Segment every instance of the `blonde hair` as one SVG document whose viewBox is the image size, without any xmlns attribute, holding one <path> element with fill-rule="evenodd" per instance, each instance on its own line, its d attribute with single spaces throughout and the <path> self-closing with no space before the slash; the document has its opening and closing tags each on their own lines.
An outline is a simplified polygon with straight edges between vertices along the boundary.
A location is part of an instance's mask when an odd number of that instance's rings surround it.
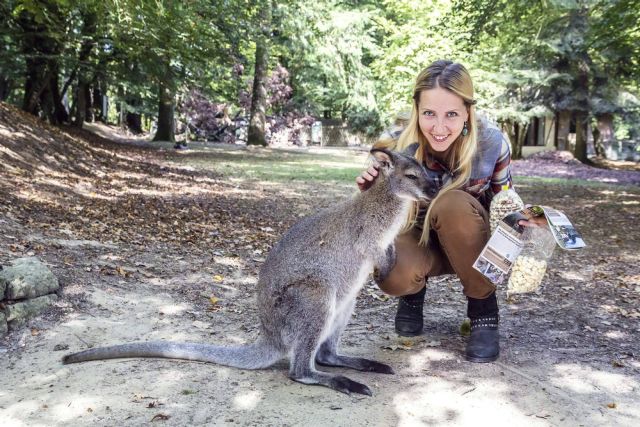
<svg viewBox="0 0 640 427">
<path fill-rule="evenodd" d="M 463 65 L 446 60 L 440 60 L 434 62 L 418 74 L 413 92 L 413 102 L 412 109 L 408 124 L 395 145 L 396 150 L 401 151 L 417 141 L 419 145 L 414 157 L 422 164 L 428 142 L 419 128 L 419 116 L 418 107 L 421 91 L 437 88 L 443 88 L 461 97 L 469 111 L 467 125 L 468 132 L 466 136 L 460 135 L 453 143 L 453 168 L 454 178 L 449 184 L 442 188 L 429 205 L 423 226 L 423 232 L 419 243 L 426 246 L 429 239 L 431 210 L 437 200 L 450 190 L 461 188 L 469 179 L 471 172 L 473 160 L 477 147 L 477 126 L 473 85 L 471 77 Z M 415 223 L 418 211 L 417 202 L 411 209 L 403 230 L 408 231 Z M 389 142 L 384 141 L 386 146 Z"/>
</svg>

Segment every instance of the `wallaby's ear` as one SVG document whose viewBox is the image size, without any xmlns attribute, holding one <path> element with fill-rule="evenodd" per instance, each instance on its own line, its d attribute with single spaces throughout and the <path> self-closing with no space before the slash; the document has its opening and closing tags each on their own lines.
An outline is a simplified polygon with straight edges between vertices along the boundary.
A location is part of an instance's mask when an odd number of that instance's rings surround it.
<svg viewBox="0 0 640 427">
<path fill-rule="evenodd" d="M 386 172 L 393 168 L 394 159 L 393 154 L 389 151 L 385 149 L 381 148 L 374 148 L 369 152 L 375 158 L 379 165 L 382 171 Z"/>
</svg>

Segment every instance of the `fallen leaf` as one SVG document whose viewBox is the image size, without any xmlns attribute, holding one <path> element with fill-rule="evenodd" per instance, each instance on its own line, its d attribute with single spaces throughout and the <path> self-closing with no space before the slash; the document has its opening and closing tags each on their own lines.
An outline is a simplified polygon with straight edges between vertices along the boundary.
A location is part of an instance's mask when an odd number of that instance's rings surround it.
<svg viewBox="0 0 640 427">
<path fill-rule="evenodd" d="M 160 420 L 167 420 L 171 417 L 169 415 L 163 414 L 162 413 L 154 416 L 150 421 L 152 422 Z"/>
<path fill-rule="evenodd" d="M 213 305 L 217 304 L 219 302 L 219 298 L 218 298 L 213 295 L 212 294 L 209 298 L 210 303 Z"/>
<path fill-rule="evenodd" d="M 617 408 L 617 404 L 612 402 L 613 403 L 608 403 L 606 406 L 611 409 L 613 409 Z"/>
<path fill-rule="evenodd" d="M 222 282 L 224 278 L 222 278 L 224 277 L 220 275 L 216 275 L 213 277 L 214 281 L 218 282 Z"/>
<path fill-rule="evenodd" d="M 382 346 L 383 349 L 387 349 L 392 351 L 401 350 L 410 350 L 414 347 L 402 345 L 389 345 L 387 346 Z"/>
</svg>

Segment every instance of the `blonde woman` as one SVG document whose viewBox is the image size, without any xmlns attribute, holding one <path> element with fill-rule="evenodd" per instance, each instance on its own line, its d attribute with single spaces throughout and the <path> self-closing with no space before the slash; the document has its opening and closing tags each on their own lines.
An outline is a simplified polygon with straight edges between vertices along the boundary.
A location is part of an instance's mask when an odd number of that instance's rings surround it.
<svg viewBox="0 0 640 427">
<path fill-rule="evenodd" d="M 491 198 L 505 185 L 511 186 L 509 145 L 498 128 L 477 119 L 472 79 L 463 65 L 441 59 L 431 64 L 418 75 L 413 93 L 413 107 L 407 126 L 396 141 L 391 142 L 395 149 L 410 154 L 423 163 L 429 176 L 441 190 L 428 206 L 422 206 L 409 216 L 405 232 L 396 241 L 396 264 L 386 277 L 376 277 L 377 284 L 385 293 L 400 297 L 395 322 L 396 331 L 402 336 L 414 336 L 423 333 L 423 308 L 427 278 L 452 273 L 459 277 L 468 301 L 467 314 L 471 321 L 471 333 L 466 350 L 466 359 L 473 362 L 494 362 L 499 356 L 498 307 L 494 285 L 471 266 L 490 237 L 488 209 Z M 377 169 L 373 166 L 356 178 L 360 190 L 365 191 L 377 176 Z"/>
</svg>

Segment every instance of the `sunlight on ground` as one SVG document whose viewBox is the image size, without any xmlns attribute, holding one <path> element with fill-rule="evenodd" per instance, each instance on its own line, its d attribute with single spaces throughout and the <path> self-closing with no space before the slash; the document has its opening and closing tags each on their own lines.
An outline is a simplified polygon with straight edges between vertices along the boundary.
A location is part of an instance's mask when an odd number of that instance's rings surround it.
<svg viewBox="0 0 640 427">
<path fill-rule="evenodd" d="M 25 415 L 35 413 L 41 410 L 41 404 L 32 400 L 28 400 L 26 401 L 18 402 L 7 406 L 3 411 L 3 419 L 2 421 L 3 425 L 14 426 L 26 426 L 26 424 L 19 420 L 25 418 Z"/>
<path fill-rule="evenodd" d="M 559 276 L 564 279 L 569 281 L 573 281 L 588 282 L 592 281 L 594 276 L 593 267 L 589 266 L 585 266 L 578 270 L 562 270 L 558 271 Z"/>
<path fill-rule="evenodd" d="M 437 349 L 430 349 L 428 350 L 422 350 L 419 354 L 415 355 L 411 355 L 408 359 L 409 361 L 409 365 L 408 369 L 412 371 L 418 371 L 422 369 L 428 369 L 431 362 L 438 362 L 450 360 L 454 360 L 459 357 L 451 352 Z"/>
<path fill-rule="evenodd" d="M 241 258 L 236 257 L 214 256 L 214 262 L 219 265 L 235 267 L 239 268 L 243 267 L 245 263 L 240 259 Z"/>
<path fill-rule="evenodd" d="M 262 401 L 264 396 L 263 392 L 259 391 L 249 391 L 236 395 L 233 399 L 233 405 L 235 409 L 242 410 L 252 410 L 256 408 L 258 404 Z"/>
<path fill-rule="evenodd" d="M 566 364 L 555 365 L 554 372 L 550 377 L 550 381 L 559 388 L 578 393 L 596 393 L 605 392 L 613 394 L 627 394 L 638 390 L 640 384 L 635 380 L 625 375 L 600 371 L 584 365 Z"/>
<path fill-rule="evenodd" d="M 164 314 L 167 315 L 180 315 L 190 308 L 190 306 L 184 303 L 181 303 L 177 304 L 173 304 L 161 305 L 157 308 L 159 308 L 159 312 Z"/>
<path fill-rule="evenodd" d="M 603 334 L 607 338 L 615 340 L 629 340 L 631 339 L 630 335 L 626 332 L 618 331 L 608 331 Z"/>
<path fill-rule="evenodd" d="M 89 408 L 95 408 L 101 405 L 102 400 L 99 396 L 89 397 L 84 395 L 68 396 L 69 403 L 62 403 L 52 406 L 50 410 L 56 419 L 64 422 L 71 421 L 72 419 L 80 417 L 88 412 Z"/>
<path fill-rule="evenodd" d="M 475 386 L 459 385 L 443 379 L 434 377 L 425 378 L 424 383 L 407 386 L 406 390 L 396 395 L 393 402 L 398 420 L 398 426 L 432 425 L 483 425 L 479 420 L 491 420 L 490 425 L 528 425 L 545 424 L 541 421 L 525 415 L 516 405 L 510 403 L 509 397 L 511 390 L 504 384 L 497 381 L 479 381 Z"/>
</svg>

